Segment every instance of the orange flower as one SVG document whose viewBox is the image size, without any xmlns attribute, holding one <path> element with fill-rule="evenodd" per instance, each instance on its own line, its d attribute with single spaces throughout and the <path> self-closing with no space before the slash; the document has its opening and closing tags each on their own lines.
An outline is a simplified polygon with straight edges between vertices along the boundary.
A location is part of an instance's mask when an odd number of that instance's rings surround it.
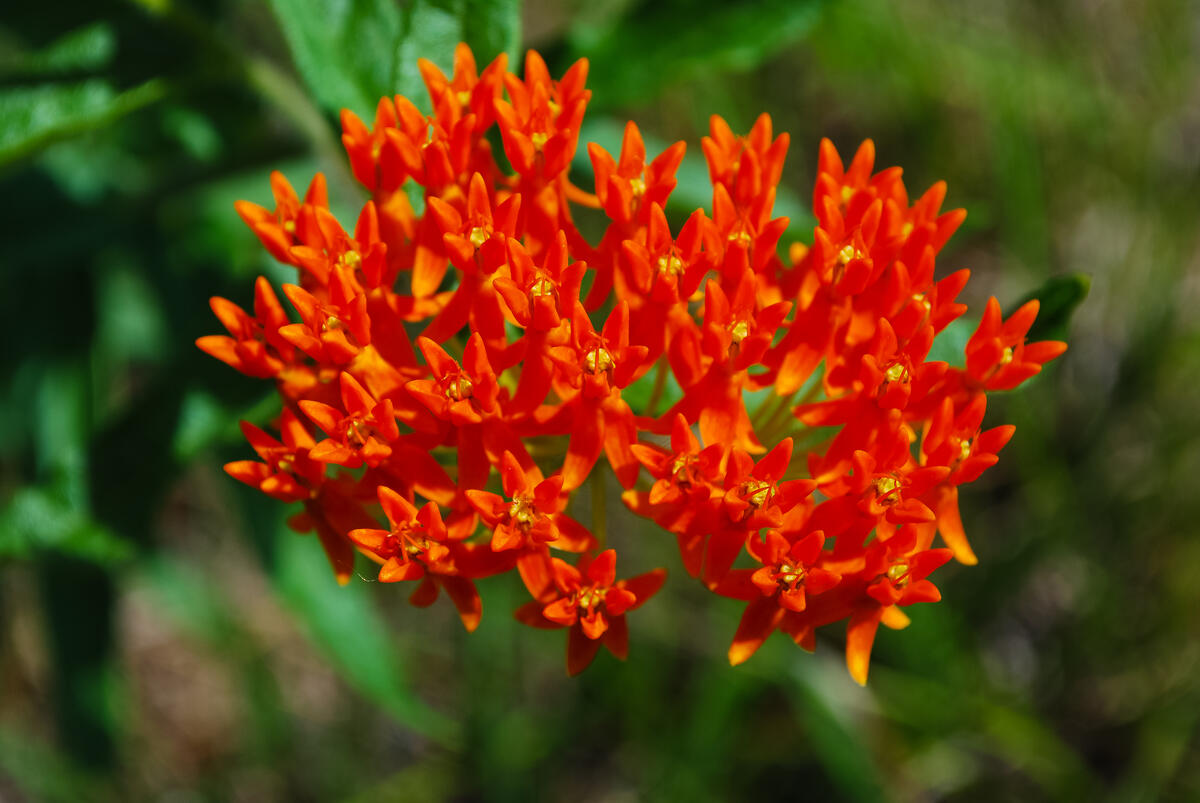
<svg viewBox="0 0 1200 803">
<path fill-rule="evenodd" d="M 508 499 L 483 490 L 466 490 L 467 497 L 493 532 L 491 543 L 493 551 L 536 548 L 546 544 L 570 551 L 580 552 L 589 548 L 595 540 L 582 526 L 562 513 L 567 500 L 561 494 L 563 482 L 561 474 L 544 479 L 535 465 L 525 469 L 511 452 L 504 452 L 500 469 L 503 490 Z"/>
<path fill-rule="evenodd" d="M 626 612 L 638 608 L 658 591 L 665 579 L 665 570 L 659 569 L 625 580 L 617 581 L 615 571 L 616 551 L 609 548 L 593 560 L 582 557 L 577 568 L 557 558 L 549 559 L 549 570 L 525 579 L 536 600 L 517 609 L 516 618 L 523 623 L 540 628 L 568 627 L 567 667 L 569 675 L 576 675 L 591 663 L 602 644 L 617 658 L 624 660 L 628 652 L 628 629 L 625 618 Z"/>
<path fill-rule="evenodd" d="M 309 453 L 309 457 L 320 462 L 339 464 L 348 468 L 355 468 L 364 464 L 376 467 L 392 454 L 389 443 L 397 439 L 399 433 L 391 400 L 377 402 L 349 373 L 343 372 L 340 376 L 343 411 L 318 401 L 303 400 L 299 403 L 301 410 L 329 436 L 315 445 Z"/>
</svg>

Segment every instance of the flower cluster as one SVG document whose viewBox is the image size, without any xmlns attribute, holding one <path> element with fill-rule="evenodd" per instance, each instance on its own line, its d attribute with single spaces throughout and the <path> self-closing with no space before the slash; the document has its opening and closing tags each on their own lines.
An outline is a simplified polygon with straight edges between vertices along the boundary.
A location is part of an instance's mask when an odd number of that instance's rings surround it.
<svg viewBox="0 0 1200 803">
<path fill-rule="evenodd" d="M 422 60 L 432 115 L 400 96 L 381 99 L 371 125 L 344 111 L 342 137 L 354 176 L 370 194 L 351 233 L 334 220 L 320 174 L 301 199 L 280 174 L 272 175 L 275 210 L 240 202 L 237 210 L 274 258 L 297 269 L 297 283 L 282 286 L 290 311 L 263 277 L 257 281 L 252 313 L 220 297 L 211 306 L 229 334 L 200 338 L 199 347 L 247 375 L 274 380 L 284 403 L 275 435 L 242 425 L 259 460 L 229 463 L 229 474 L 282 501 L 304 505 L 291 525 L 317 534 L 340 581 L 348 581 L 358 552 L 378 563 L 381 582 L 414 582 L 411 603 L 426 607 L 445 591 L 469 631 L 478 625 L 482 607 L 475 580 L 515 569 L 532 597 L 515 615 L 534 628 L 569 628 L 567 670 L 582 671 L 602 645 L 624 658 L 629 640 L 625 617 L 657 592 L 666 574 L 660 569 L 618 581 L 615 550 L 568 512 L 568 499 L 584 482 L 605 482 L 593 472 L 603 453 L 630 509 L 676 536 L 685 570 L 717 594 L 746 603 L 728 658 L 744 662 L 776 630 L 811 650 L 818 627 L 847 620 L 846 657 L 852 676 L 863 683 L 877 626 L 904 627 L 906 606 L 940 599 L 930 573 L 949 560 L 976 562 L 960 522 L 957 490 L 994 464 L 1013 427 L 983 428 L 987 391 L 1012 389 L 1066 349 L 1063 343 L 1024 340 L 1038 310 L 1034 300 L 1005 318 L 992 298 L 958 366 L 927 360 L 934 338 L 967 310 L 957 299 L 969 276 L 965 269 L 935 279 L 935 257 L 966 214 L 940 211 L 946 188 L 940 182 L 911 203 L 897 167 L 873 174 L 874 146 L 866 141 L 847 168 L 828 140 L 821 143 L 813 206 L 818 223 L 811 244 L 779 248 L 789 220 L 771 216 L 789 142 L 764 114 L 744 137 L 715 116 L 702 146 L 713 188 L 711 211 L 698 209 L 677 227 L 666 211 L 686 145 L 677 143 L 650 160 L 636 125 L 628 123 L 619 156 L 589 144 L 593 192 L 569 179 L 589 94 L 583 60 L 555 81 L 536 52 L 526 57 L 523 79 L 509 72 L 503 55 L 479 72 L 468 48 L 459 46 L 451 78 Z M 595 245 L 575 225 L 586 214 L 604 223 Z M 805 460 L 794 454 L 793 434 L 805 438 Z M 669 409 L 658 412 L 666 387 L 676 392 Z"/>
</svg>

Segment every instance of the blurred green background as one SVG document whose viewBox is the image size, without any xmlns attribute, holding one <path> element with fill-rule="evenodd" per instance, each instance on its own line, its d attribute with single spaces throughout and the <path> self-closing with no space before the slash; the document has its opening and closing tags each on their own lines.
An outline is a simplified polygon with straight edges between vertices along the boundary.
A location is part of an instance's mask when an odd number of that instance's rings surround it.
<svg viewBox="0 0 1200 803">
<path fill-rule="evenodd" d="M 317 0 L 68 2 L 9 5 L 0 14 L 0 311 L 0 800 L 996 801 L 1200 800 L 1200 485 L 1200 8 L 1177 0 L 973 0 L 969 2 L 586 0 Z M 724 657 L 741 605 L 707 595 L 680 571 L 672 540 L 610 505 L 609 528 L 627 571 L 669 566 L 668 589 L 634 618 L 628 664 L 604 655 L 578 680 L 564 676 L 562 634 L 521 629 L 508 614 L 525 595 L 514 576 L 483 580 L 484 624 L 468 638 L 446 604 L 419 612 L 400 590 L 358 580 L 339 590 L 316 543 L 281 529 L 286 509 L 225 477 L 221 463 L 250 456 L 235 421 L 272 414 L 271 389 L 199 353 L 192 340 L 220 329 L 206 302 L 215 293 L 248 304 L 255 274 L 285 278 L 233 212 L 234 199 L 269 202 L 268 171 L 280 167 L 299 188 L 323 169 L 346 222 L 363 196 L 347 175 L 334 121 L 343 104 L 365 114 L 383 92 L 421 96 L 414 60 L 426 55 L 445 67 L 462 37 L 481 55 L 538 47 L 557 76 L 579 55 L 592 59 L 587 139 L 609 143 L 630 116 L 658 141 L 689 141 L 679 198 L 687 205 L 706 201 L 699 139 L 714 111 L 744 132 L 762 110 L 793 137 L 779 210 L 792 215 L 791 240 L 812 236 L 807 207 L 820 136 L 830 136 L 844 153 L 873 136 L 881 165 L 903 164 L 911 192 L 944 178 L 969 220 L 944 253 L 940 269 L 971 267 L 974 310 L 992 293 L 1008 308 L 1053 276 L 1088 274 L 1092 291 L 1065 331 L 1072 350 L 1019 394 L 994 397 L 990 417 L 1019 427 L 999 466 L 964 494 L 964 517 L 981 565 L 942 570 L 943 604 L 916 609 L 909 630 L 879 636 L 868 689 L 855 687 L 843 668 L 838 632 L 811 657 L 780 640 L 734 671 Z"/>
</svg>

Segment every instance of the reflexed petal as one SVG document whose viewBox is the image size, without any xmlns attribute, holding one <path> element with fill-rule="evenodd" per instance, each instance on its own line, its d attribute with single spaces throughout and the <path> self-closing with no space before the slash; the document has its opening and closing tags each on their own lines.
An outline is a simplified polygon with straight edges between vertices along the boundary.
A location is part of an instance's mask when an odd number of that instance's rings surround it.
<svg viewBox="0 0 1200 803">
<path fill-rule="evenodd" d="M 882 611 L 877 605 L 858 609 L 852 615 L 848 626 L 846 648 L 846 657 L 848 669 L 853 679 L 858 683 L 865 686 L 867 679 L 872 648 Z"/>
<path fill-rule="evenodd" d="M 656 594 L 662 586 L 666 578 L 666 570 L 659 568 L 620 582 L 616 585 L 633 593 L 637 601 L 631 606 L 630 610 L 638 608 Z"/>
<path fill-rule="evenodd" d="M 628 627 L 626 617 L 622 615 L 615 615 L 609 618 L 609 626 L 603 637 L 603 644 L 614 656 L 621 660 L 626 660 L 628 653 Z"/>
<path fill-rule="evenodd" d="M 591 663 L 600 647 L 601 641 L 586 638 L 580 626 L 573 626 L 569 631 L 567 651 L 567 671 L 570 676 L 575 676 L 584 670 Z"/>
<path fill-rule="evenodd" d="M 477 628 L 481 618 L 481 599 L 475 586 L 471 580 L 457 576 L 439 576 L 438 581 L 452 600 L 467 631 L 472 632 Z"/>
<path fill-rule="evenodd" d="M 763 598 L 749 603 L 744 612 L 728 653 L 730 663 L 735 666 L 749 659 L 759 648 L 774 630 L 784 612 L 773 599 Z"/>
<path fill-rule="evenodd" d="M 422 578 L 425 574 L 423 566 L 418 561 L 401 561 L 394 557 L 388 560 L 380 569 L 379 580 L 386 583 L 413 580 Z"/>
</svg>

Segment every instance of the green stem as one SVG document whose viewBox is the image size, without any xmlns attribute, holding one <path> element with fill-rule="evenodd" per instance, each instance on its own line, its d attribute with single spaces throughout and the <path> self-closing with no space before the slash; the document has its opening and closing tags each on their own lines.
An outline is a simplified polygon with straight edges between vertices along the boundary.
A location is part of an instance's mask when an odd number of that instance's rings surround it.
<svg viewBox="0 0 1200 803">
<path fill-rule="evenodd" d="M 606 516 L 607 479 L 606 472 L 594 471 L 591 478 L 592 492 L 592 526 L 593 534 L 597 540 L 599 547 L 603 548 L 606 542 Z"/>
<path fill-rule="evenodd" d="M 792 401 L 794 394 L 780 397 L 781 401 L 763 426 L 763 435 L 767 437 L 773 442 L 779 440 L 785 431 L 789 429 L 785 424 L 796 408 L 814 401 L 820 393 L 823 386 L 822 382 L 818 377 L 800 399 Z M 807 429 L 807 426 L 801 424 L 802 428 Z"/>
<path fill-rule="evenodd" d="M 652 389 L 651 395 L 647 404 L 645 414 L 648 417 L 653 417 L 657 406 L 665 389 L 667 377 L 667 362 L 665 357 L 660 357 L 657 365 L 654 385 Z"/>
</svg>

